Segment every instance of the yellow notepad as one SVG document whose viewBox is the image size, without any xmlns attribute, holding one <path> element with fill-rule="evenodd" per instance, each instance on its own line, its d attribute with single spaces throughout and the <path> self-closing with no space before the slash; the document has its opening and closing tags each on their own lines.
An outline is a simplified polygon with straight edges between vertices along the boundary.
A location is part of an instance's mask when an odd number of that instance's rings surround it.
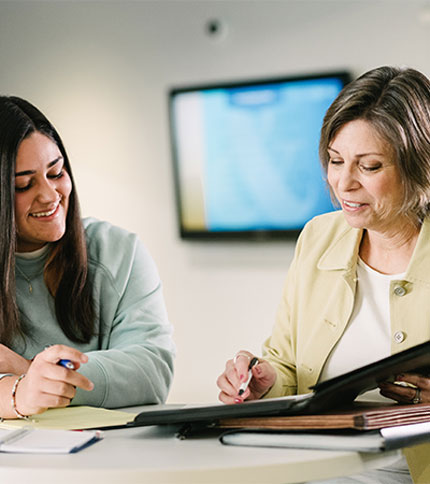
<svg viewBox="0 0 430 484">
<path fill-rule="evenodd" d="M 112 426 L 123 425 L 133 420 L 136 414 L 120 411 L 87 406 L 70 406 L 72 407 L 47 409 L 49 410 L 39 415 L 31 416 L 28 420 L 18 419 L 8 419 L 0 423 L 0 428 L 4 428 L 9 429 L 29 426 L 33 428 L 73 430 L 91 429 Z"/>
</svg>

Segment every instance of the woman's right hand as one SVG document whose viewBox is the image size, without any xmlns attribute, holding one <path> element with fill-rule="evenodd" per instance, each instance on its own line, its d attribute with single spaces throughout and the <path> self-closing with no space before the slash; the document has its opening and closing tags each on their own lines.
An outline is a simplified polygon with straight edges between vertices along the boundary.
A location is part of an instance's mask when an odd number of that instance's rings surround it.
<svg viewBox="0 0 430 484">
<path fill-rule="evenodd" d="M 234 358 L 227 361 L 225 371 L 217 378 L 217 385 L 220 389 L 219 400 L 227 404 L 240 403 L 246 400 L 252 400 L 261 398 L 273 385 L 276 379 L 276 372 L 268 361 L 258 358 L 258 364 L 252 368 L 252 378 L 247 388 L 243 394 L 239 395 L 239 388 L 241 384 L 247 380 L 249 363 L 254 356 L 249 351 L 239 351 Z"/>
<path fill-rule="evenodd" d="M 87 355 L 73 348 L 63 345 L 54 345 L 37 354 L 27 371 L 26 376 L 22 379 L 17 388 L 15 401 L 17 410 L 23 415 L 39 414 L 49 408 L 67 407 L 76 393 L 76 387 L 89 391 L 93 389 L 93 383 L 83 375 L 76 371 L 82 363 L 86 363 L 88 359 Z M 76 370 L 67 369 L 57 363 L 62 359 L 71 360 Z"/>
</svg>

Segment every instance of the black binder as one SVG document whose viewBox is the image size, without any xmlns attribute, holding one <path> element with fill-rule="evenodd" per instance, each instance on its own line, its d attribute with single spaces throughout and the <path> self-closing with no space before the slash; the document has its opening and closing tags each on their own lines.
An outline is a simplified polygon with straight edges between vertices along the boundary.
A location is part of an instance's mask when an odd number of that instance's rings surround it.
<svg viewBox="0 0 430 484">
<path fill-rule="evenodd" d="M 137 415 L 134 420 L 126 425 L 130 427 L 141 426 L 175 424 L 188 424 L 215 425 L 219 419 L 230 418 L 266 416 L 283 416 L 305 414 L 314 414 L 342 407 L 353 401 L 359 395 L 378 386 L 378 382 L 385 381 L 394 381 L 394 377 L 400 373 L 411 372 L 430 374 L 430 341 L 429 341 L 403 351 L 315 385 L 310 393 L 299 395 L 277 398 L 247 401 L 240 404 L 186 405 L 180 408 L 170 408 L 154 410 L 146 410 Z"/>
</svg>

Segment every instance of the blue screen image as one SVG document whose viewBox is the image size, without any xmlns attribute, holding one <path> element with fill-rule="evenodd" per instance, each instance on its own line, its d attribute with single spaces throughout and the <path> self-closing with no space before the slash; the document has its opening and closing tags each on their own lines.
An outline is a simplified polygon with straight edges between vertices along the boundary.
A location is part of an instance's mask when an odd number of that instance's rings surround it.
<svg viewBox="0 0 430 484">
<path fill-rule="evenodd" d="M 204 155 L 202 175 L 205 220 L 208 231 L 273 230 L 298 230 L 315 215 L 334 210 L 319 162 L 318 153 L 319 136 L 324 114 L 343 86 L 341 79 L 328 77 L 284 83 L 278 83 L 230 88 L 210 89 L 199 94 L 201 98 L 204 140 Z"/>
</svg>

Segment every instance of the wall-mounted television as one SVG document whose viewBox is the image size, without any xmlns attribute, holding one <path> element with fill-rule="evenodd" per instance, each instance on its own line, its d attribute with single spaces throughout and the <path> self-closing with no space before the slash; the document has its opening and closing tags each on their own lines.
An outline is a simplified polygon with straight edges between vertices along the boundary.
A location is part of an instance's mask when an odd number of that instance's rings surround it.
<svg viewBox="0 0 430 484">
<path fill-rule="evenodd" d="M 296 235 L 313 216 L 334 210 L 319 163 L 318 148 L 321 125 L 326 110 L 350 78 L 348 72 L 334 72 L 300 76 L 174 88 L 169 91 L 170 129 L 174 167 L 177 210 L 181 238 L 217 238 L 268 239 Z"/>
</svg>

